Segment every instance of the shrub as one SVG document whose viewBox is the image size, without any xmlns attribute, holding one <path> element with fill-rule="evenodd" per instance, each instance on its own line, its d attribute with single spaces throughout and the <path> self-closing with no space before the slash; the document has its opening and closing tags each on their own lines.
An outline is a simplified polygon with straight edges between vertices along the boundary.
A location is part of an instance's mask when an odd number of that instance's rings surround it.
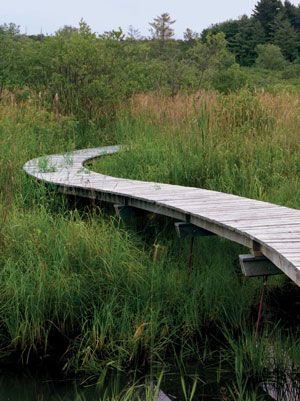
<svg viewBox="0 0 300 401">
<path fill-rule="evenodd" d="M 233 64 L 232 66 L 225 70 L 218 71 L 214 76 L 213 81 L 213 87 L 219 91 L 223 93 L 227 93 L 238 90 L 246 85 L 247 79 L 245 73 L 243 72 L 238 64 Z"/>
<path fill-rule="evenodd" d="M 265 68 L 271 70 L 281 70 L 286 66 L 287 62 L 284 57 L 279 47 L 275 45 L 271 44 L 266 44 L 262 45 L 258 45 L 256 49 L 258 56 L 256 60 L 257 65 L 263 68 Z"/>
</svg>

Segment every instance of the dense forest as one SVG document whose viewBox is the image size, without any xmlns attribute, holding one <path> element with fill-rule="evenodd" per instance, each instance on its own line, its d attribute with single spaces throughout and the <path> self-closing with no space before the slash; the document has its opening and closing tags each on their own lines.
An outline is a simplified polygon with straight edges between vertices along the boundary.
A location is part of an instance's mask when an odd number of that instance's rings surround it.
<svg viewBox="0 0 300 401">
<path fill-rule="evenodd" d="M 259 0 L 251 17 L 243 16 L 236 20 L 231 20 L 216 24 L 206 29 L 200 34 L 188 29 L 184 32 L 184 40 L 174 39 L 173 21 L 168 13 L 162 14 L 149 23 L 151 34 L 148 38 L 142 37 L 138 31 L 131 26 L 127 34 L 120 28 L 99 35 L 93 32 L 86 22 L 81 20 L 78 27 L 64 26 L 53 35 L 24 35 L 14 23 L 0 25 L 0 92 L 6 89 L 23 89 L 16 95 L 22 98 L 30 96 L 26 89 L 34 91 L 44 103 L 51 104 L 63 114 L 72 113 L 81 119 L 99 121 L 113 113 L 117 104 L 135 93 L 154 91 L 161 91 L 172 96 L 183 91 L 190 93 L 205 89 L 214 89 L 226 93 L 248 85 L 251 89 L 280 85 L 284 85 L 284 81 L 295 84 L 300 73 L 300 5 L 296 6 L 287 1 L 283 3 L 278 0 Z"/>
</svg>

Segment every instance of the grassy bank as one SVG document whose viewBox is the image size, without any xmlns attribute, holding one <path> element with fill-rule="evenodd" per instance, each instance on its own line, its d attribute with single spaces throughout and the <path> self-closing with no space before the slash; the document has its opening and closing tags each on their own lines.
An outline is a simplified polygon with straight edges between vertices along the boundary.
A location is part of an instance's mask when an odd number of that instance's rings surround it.
<svg viewBox="0 0 300 401">
<path fill-rule="evenodd" d="M 203 381 L 217 383 L 215 391 L 231 399 L 248 400 L 257 393 L 257 383 L 267 375 L 269 345 L 274 344 L 278 368 L 285 369 L 285 350 L 289 352 L 293 364 L 299 364 L 299 344 L 295 339 L 299 325 L 297 321 L 292 329 L 280 322 L 271 310 L 273 322 L 267 325 L 258 343 L 252 338 L 260 285 L 260 280 L 243 280 L 235 260 L 242 247 L 217 239 L 207 239 L 196 242 L 194 269 L 190 272 L 186 269 L 187 243 L 177 241 L 169 223 L 158 221 L 151 214 L 143 217 L 144 226 L 138 231 L 126 229 L 95 204 L 90 209 L 69 207 L 66 200 L 26 177 L 21 168 L 25 161 L 40 155 L 111 143 L 124 143 L 128 149 L 112 157 L 96 161 L 93 168 L 113 175 L 210 188 L 299 207 L 299 141 L 298 134 L 300 98 L 295 95 L 253 95 L 244 91 L 227 97 L 206 92 L 196 97 L 179 96 L 173 99 L 151 95 L 135 97 L 118 115 L 111 127 L 100 130 L 93 125 L 83 127 L 71 117 L 62 117 L 43 110 L 38 102 L 27 101 L 16 104 L 8 95 L 2 98 L 0 105 L 0 235 L 1 314 L 0 337 L 2 364 L 17 360 L 21 366 L 53 364 L 67 374 L 75 373 L 98 379 L 105 386 L 105 378 L 111 370 L 139 370 L 140 374 L 152 368 L 159 376 L 161 371 L 177 370 L 183 379 L 190 374 L 196 375 L 200 388 Z M 166 251 L 158 262 L 152 260 L 152 243 L 163 245 Z M 282 288 L 285 281 L 281 278 L 271 281 L 272 292 Z M 208 379 L 202 372 L 212 366 L 212 376 Z"/>
</svg>

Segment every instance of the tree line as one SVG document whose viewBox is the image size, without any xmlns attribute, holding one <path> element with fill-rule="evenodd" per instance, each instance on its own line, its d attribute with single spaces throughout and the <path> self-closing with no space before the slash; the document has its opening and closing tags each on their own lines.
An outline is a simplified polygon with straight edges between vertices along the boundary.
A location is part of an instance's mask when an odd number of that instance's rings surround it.
<svg viewBox="0 0 300 401">
<path fill-rule="evenodd" d="M 33 91 L 47 104 L 52 105 L 55 101 L 55 108 L 64 114 L 71 113 L 85 120 L 99 120 L 114 113 L 115 106 L 134 93 L 152 91 L 161 91 L 174 97 L 179 91 L 196 91 L 200 89 L 214 89 L 225 92 L 238 89 L 247 83 L 247 78 L 241 66 L 257 65 L 264 68 L 284 70 L 298 64 L 300 47 L 300 7 L 292 5 L 289 1 L 282 2 L 278 0 L 261 0 L 257 4 L 251 17 L 244 16 L 237 20 L 233 20 L 214 25 L 199 34 L 189 29 L 185 31 L 183 40 L 174 39 L 174 21 L 168 13 L 163 13 L 150 22 L 151 36 L 147 38 L 141 36 L 138 30 L 131 27 L 127 34 L 120 28 L 99 35 L 92 31 L 87 23 L 81 19 L 78 27 L 64 26 L 53 35 L 25 35 L 21 33 L 19 27 L 12 23 L 0 25 L 0 94 L 5 90 L 23 89 L 22 97 Z"/>
<path fill-rule="evenodd" d="M 257 45 L 267 44 L 277 46 L 287 61 L 295 61 L 300 55 L 300 5 L 293 5 L 289 0 L 285 0 L 284 3 L 279 0 L 260 0 L 256 5 L 254 9 L 253 14 L 249 17 L 245 15 L 238 19 L 215 24 L 202 32 L 202 39 L 208 35 L 213 33 L 224 32 L 228 44 L 228 48 L 236 57 L 237 62 L 241 65 L 248 66 L 255 64 L 257 56 Z"/>
</svg>

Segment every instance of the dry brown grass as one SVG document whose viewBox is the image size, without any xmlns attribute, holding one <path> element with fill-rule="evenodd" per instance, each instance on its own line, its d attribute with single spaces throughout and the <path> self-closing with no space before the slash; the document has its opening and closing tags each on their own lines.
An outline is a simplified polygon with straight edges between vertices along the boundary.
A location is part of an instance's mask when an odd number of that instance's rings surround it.
<svg viewBox="0 0 300 401">
<path fill-rule="evenodd" d="M 248 134 L 252 132 L 255 136 L 257 130 L 261 129 L 265 132 L 268 127 L 272 138 L 282 141 L 287 144 L 298 144 L 300 132 L 300 94 L 290 93 L 273 94 L 262 91 L 252 94 L 246 91 L 232 94 L 228 96 L 218 94 L 214 92 L 202 91 L 193 95 L 181 94 L 171 98 L 159 93 L 139 94 L 134 96 L 129 103 L 130 112 L 135 116 L 142 116 L 155 125 L 168 126 L 168 132 L 174 133 L 179 131 L 183 134 L 189 132 L 191 127 L 196 125 L 201 126 L 210 132 L 216 129 L 226 135 L 230 135 L 237 127 L 249 125 Z M 201 110 L 204 114 L 201 119 Z"/>
<path fill-rule="evenodd" d="M 195 116 L 199 109 L 204 106 L 209 110 L 213 108 L 216 102 L 217 94 L 213 92 L 202 91 L 193 95 L 179 94 L 174 97 L 169 97 L 159 93 L 138 94 L 131 98 L 130 103 L 130 111 L 135 115 L 142 115 L 150 118 L 153 122 L 161 124 L 170 123 L 184 125 L 188 121 Z"/>
</svg>

